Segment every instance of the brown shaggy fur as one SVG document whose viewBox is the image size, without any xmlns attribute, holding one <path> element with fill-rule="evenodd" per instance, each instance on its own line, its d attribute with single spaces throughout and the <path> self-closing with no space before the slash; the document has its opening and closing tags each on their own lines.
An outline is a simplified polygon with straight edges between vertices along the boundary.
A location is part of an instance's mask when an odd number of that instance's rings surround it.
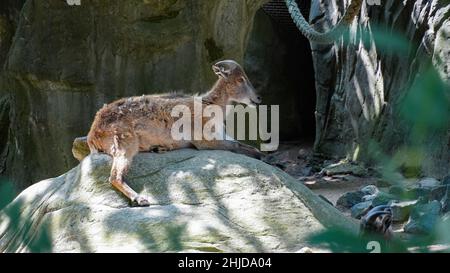
<svg viewBox="0 0 450 273">
<path fill-rule="evenodd" d="M 92 153 L 103 152 L 113 156 L 113 162 L 110 179 L 111 184 L 133 201 L 142 206 L 150 205 L 145 197 L 138 194 L 125 183 L 124 178 L 133 158 L 138 152 L 149 151 L 155 151 L 159 152 L 191 147 L 199 149 L 216 149 L 229 150 L 242 153 L 256 157 L 260 155 L 259 151 L 251 147 L 235 141 L 218 140 L 208 141 L 204 140 L 198 141 L 189 141 L 185 140 L 177 141 L 173 140 L 171 134 L 171 127 L 175 121 L 171 114 L 172 109 L 177 105 L 186 105 L 194 113 L 194 97 L 174 93 L 159 95 L 145 95 L 120 99 L 101 108 L 97 113 L 86 140 Z M 224 110 L 226 105 L 233 101 L 249 104 L 259 103 L 260 100 L 242 68 L 235 61 L 223 61 L 214 65 L 213 70 L 220 77 L 211 90 L 202 96 L 202 104 L 207 105 L 213 104 L 218 105 Z M 208 119 L 203 119 L 204 124 Z"/>
</svg>

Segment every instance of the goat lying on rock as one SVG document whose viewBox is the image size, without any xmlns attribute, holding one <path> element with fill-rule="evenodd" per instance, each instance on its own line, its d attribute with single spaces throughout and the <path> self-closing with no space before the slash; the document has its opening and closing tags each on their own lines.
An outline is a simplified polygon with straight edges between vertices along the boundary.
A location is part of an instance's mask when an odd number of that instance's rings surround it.
<svg viewBox="0 0 450 273">
<path fill-rule="evenodd" d="M 106 105 L 97 112 L 87 138 L 76 138 L 74 146 L 80 146 L 87 141 L 90 153 L 102 152 L 111 155 L 113 159 L 112 169 L 109 179 L 112 185 L 139 206 L 148 206 L 149 202 L 146 197 L 140 195 L 127 185 L 124 178 L 134 156 L 139 152 L 155 151 L 159 152 L 185 148 L 227 150 L 259 158 L 261 154 L 257 149 L 233 140 L 173 140 L 171 133 L 171 127 L 175 121 L 171 114 L 172 109 L 178 105 L 187 106 L 194 114 L 194 97 L 174 94 L 164 95 L 146 95 L 120 99 L 110 104 Z M 216 105 L 225 110 L 226 105 L 235 102 L 251 105 L 259 104 L 261 100 L 245 73 L 239 64 L 231 60 L 217 62 L 212 68 L 219 78 L 211 90 L 201 97 L 201 105 Z M 201 118 L 202 124 L 206 123 L 208 119 Z M 79 159 L 83 157 L 75 156 Z"/>
</svg>

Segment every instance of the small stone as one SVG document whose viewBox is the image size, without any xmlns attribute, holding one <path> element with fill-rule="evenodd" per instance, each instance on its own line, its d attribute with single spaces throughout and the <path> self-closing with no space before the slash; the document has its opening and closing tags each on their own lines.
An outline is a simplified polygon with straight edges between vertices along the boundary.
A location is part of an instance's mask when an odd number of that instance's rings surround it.
<svg viewBox="0 0 450 273">
<path fill-rule="evenodd" d="M 422 187 L 417 183 L 413 184 L 409 183 L 405 183 L 405 185 L 404 186 L 398 185 L 391 186 L 388 191 L 390 195 L 391 194 L 397 197 L 398 199 L 403 200 L 415 200 L 419 198 L 424 197 L 429 198 L 430 194 L 430 193 L 433 189 L 432 188 Z"/>
<path fill-rule="evenodd" d="M 412 209 L 417 202 L 418 201 L 405 201 L 401 202 L 394 202 L 390 205 L 392 212 L 392 220 L 396 222 L 402 222 L 408 220 L 408 218 Z"/>
<path fill-rule="evenodd" d="M 343 195 L 337 200 L 336 205 L 337 207 L 350 208 L 355 205 L 361 202 L 362 202 L 362 198 L 364 197 L 364 193 L 360 191 L 356 191 L 352 192 L 348 192 Z"/>
<path fill-rule="evenodd" d="M 370 201 L 365 201 L 367 202 L 363 202 L 356 204 L 355 205 L 351 207 L 351 216 L 354 218 L 359 219 L 367 213 L 372 207 L 372 202 Z"/>
<path fill-rule="evenodd" d="M 344 160 L 337 163 L 328 165 L 322 169 L 321 173 L 330 176 L 342 174 L 352 174 L 356 176 L 363 176 L 367 174 L 367 170 L 362 166 L 354 162 L 350 162 Z"/>
<path fill-rule="evenodd" d="M 371 201 L 375 199 L 377 195 L 378 194 L 374 194 L 370 195 L 367 195 L 363 196 L 363 200 L 364 202 L 369 201 Z"/>
<path fill-rule="evenodd" d="M 397 198 L 397 197 L 391 194 L 380 191 L 372 201 L 372 206 L 375 207 L 381 205 L 385 205 L 389 203 L 390 201 L 398 199 Z"/>
<path fill-rule="evenodd" d="M 295 253 L 313 253 L 312 249 L 311 249 L 308 247 L 304 247 L 302 248 Z"/>
<path fill-rule="evenodd" d="M 439 181 L 433 178 L 425 178 L 419 181 L 419 187 L 422 188 L 431 189 L 439 186 L 442 184 Z"/>
<path fill-rule="evenodd" d="M 427 204 L 417 204 L 412 210 L 407 224 L 405 225 L 404 230 L 406 233 L 423 234 L 428 234 L 432 232 L 439 218 L 439 215 L 441 210 L 441 206 L 440 202 L 435 200 Z"/>
<path fill-rule="evenodd" d="M 364 194 L 369 195 L 374 195 L 378 193 L 379 192 L 378 188 L 374 185 L 369 185 L 364 187 L 359 191 L 362 191 Z"/>
</svg>

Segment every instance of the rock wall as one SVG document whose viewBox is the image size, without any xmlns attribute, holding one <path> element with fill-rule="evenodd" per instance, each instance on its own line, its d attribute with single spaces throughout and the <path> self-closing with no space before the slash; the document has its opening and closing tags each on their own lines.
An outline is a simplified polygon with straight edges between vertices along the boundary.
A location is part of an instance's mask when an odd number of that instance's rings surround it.
<svg viewBox="0 0 450 273">
<path fill-rule="evenodd" d="M 450 5 L 448 1 L 430 0 L 403 1 L 385 0 L 378 6 L 367 6 L 364 2 L 360 17 L 352 25 L 350 33 L 333 45 L 312 45 L 315 68 L 317 100 L 316 113 L 316 152 L 331 156 L 371 160 L 374 153 L 380 152 L 392 157 L 404 146 L 413 145 L 411 136 L 418 133 L 403 119 L 399 118 L 399 113 L 414 81 L 420 81 L 430 63 L 435 66 L 444 81 L 450 84 L 450 51 L 449 47 L 450 23 Z M 426 137 L 416 141 L 422 146 L 421 171 L 425 174 L 441 178 L 450 173 L 450 127 L 448 123 L 436 127 L 425 125 Z M 432 123 L 440 119 L 447 120 L 450 112 L 450 98 L 448 86 L 425 86 L 420 89 L 417 103 L 425 110 L 425 114 L 430 113 L 439 108 L 440 113 L 426 123 Z M 324 0 L 313 1 L 310 19 L 317 30 L 326 30 L 335 24 L 348 1 Z M 401 35 L 406 39 L 407 46 L 395 51 L 396 41 Z M 439 89 L 446 94 L 439 94 L 427 101 L 426 93 Z M 380 146 L 374 150 L 369 148 L 371 140 Z M 410 116 L 423 115 L 424 113 L 411 110 Z M 398 165 L 404 164 L 407 159 L 399 159 Z M 382 32 L 381 37 L 375 33 L 375 29 Z"/>
<path fill-rule="evenodd" d="M 9 50 L 11 46 L 14 34 L 18 24 L 20 10 L 25 0 L 16 1 L 12 0 L 5 0 L 0 3 L 0 73 L 3 72 L 4 64 Z M 4 172 L 7 153 L 8 151 L 7 146 L 9 131 L 9 113 L 10 109 L 9 100 L 9 92 L 3 88 L 0 88 L 0 174 Z"/>
<path fill-rule="evenodd" d="M 102 105 L 120 97 L 180 90 L 190 93 L 205 92 L 215 80 L 215 76 L 211 71 L 211 65 L 219 59 L 230 58 L 242 61 L 254 15 L 264 0 L 222 1 L 142 0 L 120 1 L 81 1 L 81 6 L 69 6 L 65 1 L 53 0 L 27 0 L 23 7 L 11 46 L 2 42 L 0 48 L 0 60 L 7 54 L 1 81 L 0 118 L 1 133 L 0 148 L 1 153 L 0 170 L 16 182 L 19 188 L 24 188 L 28 183 L 61 174 L 76 164 L 71 154 L 71 145 L 74 138 L 87 133 L 96 111 Z M 8 0 L 3 6 L 2 11 L 18 4 Z M 10 32 L 0 32 L 1 37 L 12 37 Z"/>
</svg>

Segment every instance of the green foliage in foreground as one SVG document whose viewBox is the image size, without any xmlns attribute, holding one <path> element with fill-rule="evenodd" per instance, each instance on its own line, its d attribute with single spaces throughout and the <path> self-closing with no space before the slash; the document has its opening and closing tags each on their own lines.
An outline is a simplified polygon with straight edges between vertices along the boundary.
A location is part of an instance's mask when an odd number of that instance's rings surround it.
<svg viewBox="0 0 450 273">
<path fill-rule="evenodd" d="M 51 243 L 51 233 L 50 229 L 46 223 L 41 223 L 37 226 L 31 221 L 31 217 L 24 217 L 23 211 L 26 210 L 20 201 L 8 205 L 14 198 L 15 190 L 12 182 L 0 177 L 0 222 L 2 223 L 7 222 L 10 226 L 9 230 L 15 231 L 14 236 L 20 236 L 21 240 L 18 240 L 23 243 L 23 248 L 28 252 L 51 252 L 52 248 Z M 27 208 L 32 209 L 34 208 Z"/>
<path fill-rule="evenodd" d="M 375 164 L 381 167 L 381 174 L 384 180 L 392 185 L 405 186 L 400 183 L 398 174 L 401 167 L 408 166 L 414 166 L 420 169 L 425 157 L 425 145 L 431 145 L 436 134 L 444 134 L 449 130 L 450 118 L 450 87 L 441 78 L 429 59 L 415 60 L 426 65 L 424 69 L 418 73 L 409 85 L 406 95 L 398 102 L 394 102 L 399 104 L 398 110 L 394 117 L 397 123 L 409 129 L 409 133 L 405 136 L 406 144 L 388 153 L 384 153 L 381 144 L 375 140 L 368 141 L 368 153 Z M 450 251 L 450 215 L 448 212 L 437 224 L 432 234 L 421 236 L 407 236 L 401 239 L 397 236 L 388 241 L 381 237 L 363 237 L 338 229 L 330 229 L 315 235 L 310 238 L 312 244 L 337 252 L 430 252 L 437 251 L 430 246 L 444 245 L 444 251 Z M 366 48 L 375 45 L 380 56 L 392 55 L 399 58 L 405 58 L 411 52 L 415 52 L 418 46 L 411 43 L 407 38 L 400 34 L 381 26 L 376 26 L 369 29 L 363 29 L 358 32 L 357 41 L 361 40 Z M 342 37 L 345 44 L 352 43 L 348 32 Z M 420 171 L 414 175 L 420 176 Z"/>
<path fill-rule="evenodd" d="M 402 239 L 394 235 L 394 237 L 388 240 L 381 236 L 357 236 L 344 230 L 336 229 L 329 229 L 323 232 L 310 237 L 310 243 L 320 248 L 324 248 L 337 253 L 345 252 L 350 253 L 398 253 L 415 252 L 424 253 L 440 251 L 450 252 L 449 247 L 441 250 L 437 247 L 442 246 L 448 246 L 450 242 L 450 217 L 449 217 L 439 222 L 434 233 L 427 236 L 412 236 L 407 239 Z"/>
</svg>

